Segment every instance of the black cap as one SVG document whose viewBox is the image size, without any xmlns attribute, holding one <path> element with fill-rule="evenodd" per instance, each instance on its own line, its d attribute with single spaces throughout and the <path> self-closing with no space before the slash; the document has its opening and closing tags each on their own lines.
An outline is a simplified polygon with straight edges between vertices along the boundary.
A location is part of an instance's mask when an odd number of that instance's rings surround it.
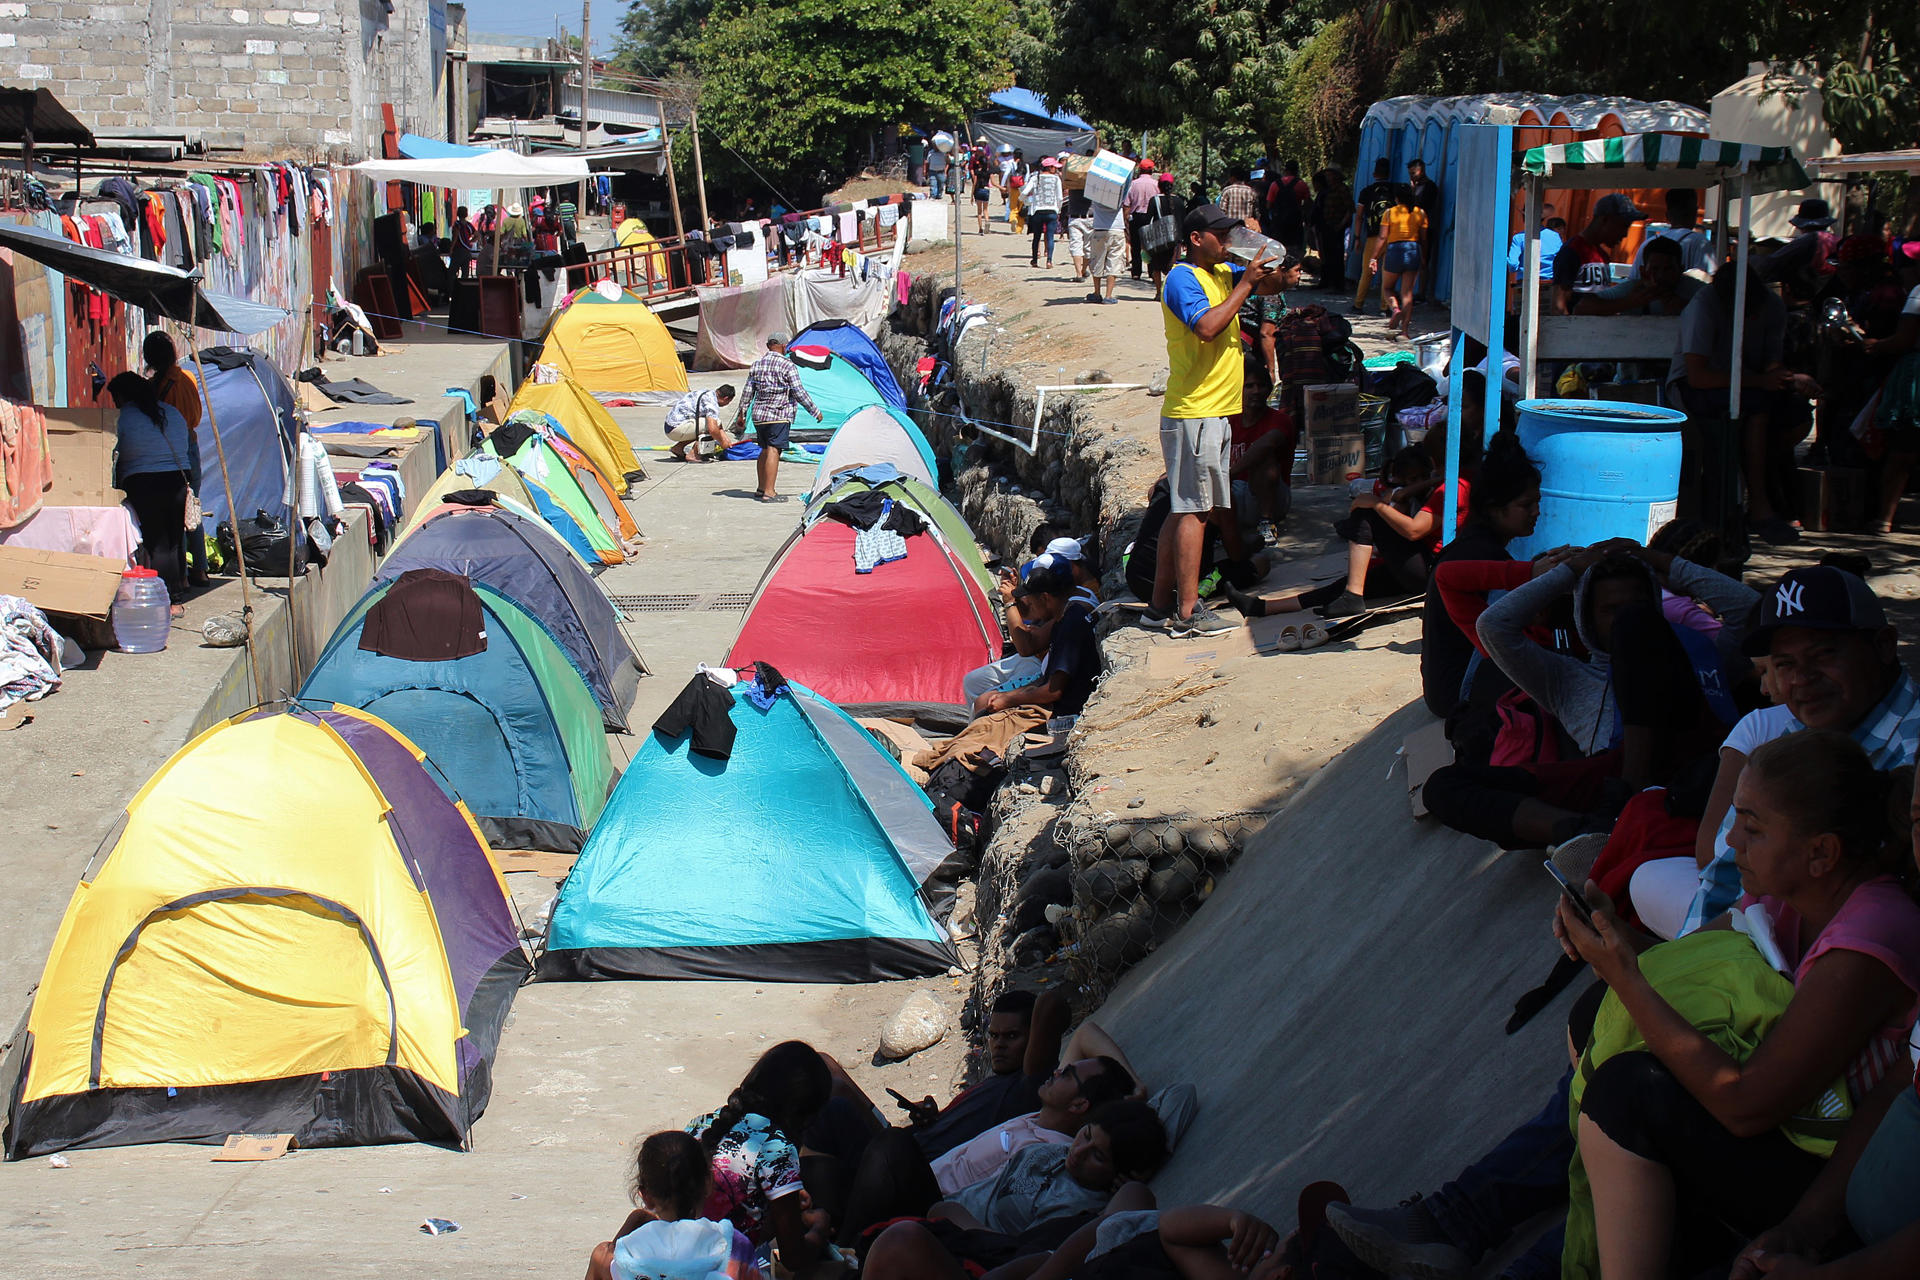
<svg viewBox="0 0 1920 1280">
<path fill-rule="evenodd" d="M 1202 231 L 1219 232 L 1242 224 L 1242 220 L 1231 217 L 1214 203 L 1204 203 L 1192 207 L 1186 213 L 1183 220 L 1183 232 L 1187 235 Z"/>
<path fill-rule="evenodd" d="M 1773 631 L 1787 627 L 1834 631 L 1880 631 L 1889 625 L 1883 607 L 1871 588 L 1860 577 L 1831 565 L 1818 565 L 1790 570 L 1772 588 L 1763 592 L 1760 618 L 1743 643 L 1749 656 L 1764 656 L 1768 651 Z"/>
</svg>

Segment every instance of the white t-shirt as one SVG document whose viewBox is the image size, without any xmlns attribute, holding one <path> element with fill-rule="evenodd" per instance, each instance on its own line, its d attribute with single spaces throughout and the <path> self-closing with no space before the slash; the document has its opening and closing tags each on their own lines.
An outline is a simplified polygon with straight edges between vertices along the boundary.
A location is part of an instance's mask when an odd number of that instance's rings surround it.
<svg viewBox="0 0 1920 1280">
<path fill-rule="evenodd" d="M 1759 746 L 1794 731 L 1800 726 L 1786 706 L 1782 705 L 1758 709 L 1743 716 L 1729 732 L 1722 745 L 1723 749 L 1735 750 L 1749 757 Z"/>
</svg>

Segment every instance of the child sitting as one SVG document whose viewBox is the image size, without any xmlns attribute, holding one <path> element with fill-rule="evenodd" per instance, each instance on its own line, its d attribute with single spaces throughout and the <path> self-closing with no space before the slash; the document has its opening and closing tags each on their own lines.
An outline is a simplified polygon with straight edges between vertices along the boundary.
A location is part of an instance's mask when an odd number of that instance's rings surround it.
<svg viewBox="0 0 1920 1280">
<path fill-rule="evenodd" d="M 635 1196 L 643 1206 L 630 1215 L 616 1240 L 596 1246 L 589 1265 L 589 1280 L 756 1280 L 762 1280 L 751 1241 L 729 1222 L 709 1220 L 699 1215 L 713 1188 L 711 1159 L 698 1140 L 681 1130 L 653 1134 L 641 1146 L 636 1163 Z"/>
</svg>

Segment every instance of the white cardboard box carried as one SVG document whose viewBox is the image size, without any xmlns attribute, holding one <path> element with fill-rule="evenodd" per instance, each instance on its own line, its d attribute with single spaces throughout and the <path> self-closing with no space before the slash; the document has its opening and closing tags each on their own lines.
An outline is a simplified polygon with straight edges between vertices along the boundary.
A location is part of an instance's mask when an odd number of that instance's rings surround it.
<svg viewBox="0 0 1920 1280">
<path fill-rule="evenodd" d="M 1119 208 L 1123 201 L 1128 183 L 1133 175 L 1134 163 L 1125 157 L 1111 151 L 1101 150 L 1093 158 L 1087 173 L 1085 184 L 1085 195 L 1091 203 L 1108 208 Z"/>
</svg>

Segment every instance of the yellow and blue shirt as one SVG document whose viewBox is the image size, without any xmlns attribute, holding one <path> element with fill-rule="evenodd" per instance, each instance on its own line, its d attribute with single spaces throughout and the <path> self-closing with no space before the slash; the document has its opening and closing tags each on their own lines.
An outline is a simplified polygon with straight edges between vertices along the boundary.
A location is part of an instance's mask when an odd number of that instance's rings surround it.
<svg viewBox="0 0 1920 1280">
<path fill-rule="evenodd" d="M 1230 322 L 1214 340 L 1203 342 L 1193 329 L 1203 314 L 1227 299 L 1244 268 L 1226 262 L 1204 270 L 1184 261 L 1171 269 L 1163 289 L 1163 318 L 1169 361 L 1169 373 L 1162 413 L 1167 418 L 1224 418 L 1240 412 L 1244 375 L 1238 322 Z"/>
</svg>

